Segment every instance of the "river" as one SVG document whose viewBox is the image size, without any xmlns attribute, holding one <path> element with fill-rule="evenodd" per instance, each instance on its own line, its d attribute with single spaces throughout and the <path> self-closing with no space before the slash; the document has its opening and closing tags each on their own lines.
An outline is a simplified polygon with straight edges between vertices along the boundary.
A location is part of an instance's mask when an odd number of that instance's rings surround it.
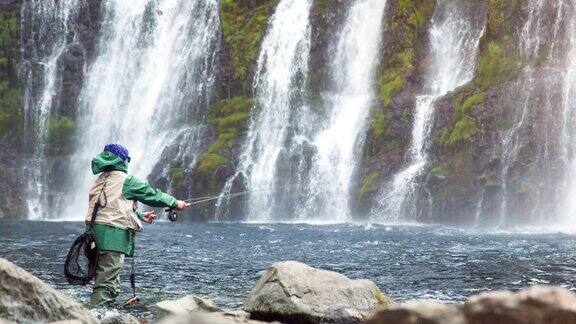
<svg viewBox="0 0 576 324">
<path fill-rule="evenodd" d="M 158 222 L 148 226 L 137 236 L 136 265 L 138 294 L 143 300 L 136 312 L 142 317 L 152 316 L 149 306 L 161 300 L 178 298 L 186 294 L 194 294 L 212 299 L 220 306 L 227 308 L 239 307 L 264 270 L 274 262 L 285 260 L 297 260 L 313 266 L 336 271 L 353 278 L 366 278 L 374 281 L 384 293 L 399 301 L 417 298 L 432 298 L 450 302 L 462 302 L 470 295 L 481 291 L 497 289 L 517 289 L 536 284 L 555 284 L 576 291 L 576 236 L 558 233 L 513 233 L 509 232 L 489 233 L 436 226 L 396 226 L 353 224 L 325 225 L 293 224 L 226 224 L 218 223 Z M 86 304 L 89 300 L 90 286 L 80 287 L 68 285 L 63 275 L 63 263 L 69 246 L 75 237 L 81 233 L 83 225 L 79 222 L 11 221 L 0 221 L 0 257 L 7 258 L 60 290 L 71 294 Z M 122 272 L 123 288 L 120 300 L 126 299 L 130 293 L 128 278 L 130 261 Z"/>
</svg>

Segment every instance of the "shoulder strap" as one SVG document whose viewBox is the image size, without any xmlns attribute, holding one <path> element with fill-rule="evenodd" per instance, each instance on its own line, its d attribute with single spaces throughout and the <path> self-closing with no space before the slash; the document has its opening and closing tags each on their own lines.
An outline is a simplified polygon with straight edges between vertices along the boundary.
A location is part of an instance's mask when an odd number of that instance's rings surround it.
<svg viewBox="0 0 576 324">
<path fill-rule="evenodd" d="M 95 223 L 96 217 L 98 212 L 101 207 L 106 207 L 108 201 L 107 200 L 107 196 L 105 191 L 107 183 L 106 181 L 110 174 L 110 172 L 106 172 L 104 175 L 104 181 L 103 185 L 93 209 L 90 222 L 89 223 L 89 228 L 92 229 Z M 105 203 L 101 203 L 103 197 Z"/>
</svg>

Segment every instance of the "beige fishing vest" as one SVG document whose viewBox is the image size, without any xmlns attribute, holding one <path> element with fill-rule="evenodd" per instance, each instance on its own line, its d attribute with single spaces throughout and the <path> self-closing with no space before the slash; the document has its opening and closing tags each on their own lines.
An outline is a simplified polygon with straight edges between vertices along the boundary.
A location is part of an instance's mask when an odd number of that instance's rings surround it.
<svg viewBox="0 0 576 324">
<path fill-rule="evenodd" d="M 112 171 L 110 172 L 103 172 L 96 180 L 90 191 L 89 200 L 89 209 L 86 219 L 87 223 L 91 220 L 94 207 L 99 198 L 101 206 L 97 213 L 95 223 L 107 225 L 123 229 L 127 229 L 137 231 L 143 230 L 142 224 L 136 214 L 137 202 L 125 198 L 122 193 L 124 182 L 127 177 L 126 173 L 119 171 Z"/>
</svg>

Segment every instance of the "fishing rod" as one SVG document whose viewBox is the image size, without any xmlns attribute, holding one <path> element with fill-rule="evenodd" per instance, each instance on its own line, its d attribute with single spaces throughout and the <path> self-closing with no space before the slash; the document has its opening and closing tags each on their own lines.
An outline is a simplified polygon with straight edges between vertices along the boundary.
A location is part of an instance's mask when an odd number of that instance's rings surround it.
<svg viewBox="0 0 576 324">
<path fill-rule="evenodd" d="M 271 191 L 271 189 L 261 189 L 259 190 L 249 190 L 221 195 L 214 195 L 201 197 L 191 198 L 184 200 L 183 201 L 192 205 L 196 205 L 216 200 L 221 199 L 225 199 L 225 198 L 229 199 L 246 195 L 250 193 Z M 165 210 L 166 213 L 168 213 L 168 217 L 170 221 L 178 221 L 178 215 L 175 208 L 170 208 Z"/>
</svg>

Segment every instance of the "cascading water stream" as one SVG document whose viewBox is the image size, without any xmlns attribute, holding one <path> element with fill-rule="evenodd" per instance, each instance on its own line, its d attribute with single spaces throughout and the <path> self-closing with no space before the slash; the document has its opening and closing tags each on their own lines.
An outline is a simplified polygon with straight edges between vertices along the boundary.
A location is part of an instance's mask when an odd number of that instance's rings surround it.
<svg viewBox="0 0 576 324">
<path fill-rule="evenodd" d="M 23 101 L 24 105 L 25 138 L 32 151 L 32 157 L 25 170 L 28 187 L 26 200 L 30 219 L 39 219 L 45 216 L 46 210 L 42 207 L 48 205 L 47 198 L 48 193 L 45 157 L 45 148 L 47 140 L 47 126 L 51 111 L 55 104 L 55 98 L 59 90 L 58 59 L 75 37 L 69 27 L 79 8 L 78 1 L 68 0 L 31 0 L 23 2 L 22 13 L 22 26 L 29 26 L 29 34 L 25 31 L 22 36 L 29 38 L 27 42 L 22 41 L 22 52 L 27 54 L 27 60 L 23 67 L 24 89 Z"/>
<path fill-rule="evenodd" d="M 531 132 L 529 122 L 534 120 L 535 106 L 544 106 L 548 104 L 539 102 L 540 98 L 534 94 L 537 87 L 542 86 L 536 83 L 541 73 L 539 59 L 543 46 L 552 53 L 554 49 L 561 41 L 561 36 L 557 35 L 560 24 L 564 24 L 563 13 L 563 1 L 554 3 L 544 0 L 530 0 L 527 5 L 528 12 L 526 22 L 523 27 L 520 36 L 520 56 L 525 65 L 520 76 L 518 104 L 514 114 L 513 126 L 504 133 L 497 149 L 502 160 L 500 174 L 502 192 L 497 223 L 500 226 L 514 225 L 514 219 L 509 204 L 514 188 L 509 188 L 510 176 L 511 171 L 516 164 L 523 163 L 520 154 L 525 145 L 525 140 Z M 546 14 L 551 8 L 556 11 L 556 21 L 552 29 L 547 23 Z M 565 98 L 564 107 L 571 100 L 569 93 Z M 566 143 L 560 143 L 561 151 L 566 147 Z M 532 219 L 528 219 L 530 215 L 526 215 L 526 222 L 532 222 Z M 570 87 L 569 81 L 562 81 Z M 537 210 L 536 202 L 533 211 Z M 552 79 L 559 79 L 556 75 Z M 553 92 L 550 88 L 548 93 Z"/>
<path fill-rule="evenodd" d="M 385 187 L 381 195 L 380 204 L 372 212 L 372 218 L 377 221 L 393 222 L 403 220 L 413 220 L 417 213 L 416 199 L 418 194 L 419 178 L 424 172 L 428 162 L 428 154 L 434 111 L 434 102 L 449 92 L 473 79 L 480 38 L 483 33 L 483 25 L 476 22 L 472 15 L 478 14 L 466 9 L 467 4 L 454 0 L 443 0 L 438 2 L 435 12 L 432 18 L 429 36 L 430 47 L 429 58 L 429 67 L 426 73 L 422 93 L 416 96 L 416 103 L 411 145 L 406 157 L 407 165 L 398 173 L 394 176 L 390 184 Z"/>
<path fill-rule="evenodd" d="M 239 173 L 247 176 L 248 187 L 253 190 L 248 199 L 248 219 L 255 221 L 270 221 L 275 203 L 274 197 L 275 181 L 277 176 L 276 167 L 278 156 L 284 147 L 290 125 L 290 117 L 296 107 L 302 87 L 305 83 L 304 79 L 308 71 L 308 58 L 310 46 L 310 35 L 309 16 L 311 4 L 311 0 L 282 0 L 278 5 L 269 23 L 268 29 L 262 44 L 254 84 L 254 92 L 257 99 L 256 109 L 261 109 L 260 113 L 252 120 L 247 137 L 247 143 L 240 162 Z"/>
<path fill-rule="evenodd" d="M 350 220 L 350 193 L 354 173 L 361 154 L 358 148 L 362 147 L 364 128 L 374 99 L 373 92 L 374 79 L 379 57 L 382 37 L 383 19 L 386 4 L 385 0 L 357 0 L 349 9 L 345 22 L 336 42 L 334 59 L 331 64 L 333 82 L 334 86 L 325 103 L 328 110 L 328 115 L 320 130 L 313 138 L 312 143 L 317 152 L 312 163 L 308 196 L 300 213 L 300 219 L 308 221 L 343 222 Z"/>
<path fill-rule="evenodd" d="M 576 8 L 573 6 L 568 5 L 563 9 L 568 12 L 564 14 L 570 19 L 567 24 L 568 25 L 567 38 L 568 48 L 564 70 L 563 78 L 561 108 L 561 130 L 559 140 L 560 147 L 561 149 L 559 162 L 564 166 L 564 178 L 556 182 L 561 189 L 559 216 L 559 225 L 564 229 L 568 228 L 573 232 L 576 218 L 576 183 L 576 93 Z"/>
<path fill-rule="evenodd" d="M 178 136 L 188 139 L 204 118 L 199 107 L 207 106 L 213 79 L 213 70 L 218 41 L 219 21 L 217 0 L 164 0 L 160 1 L 146 0 L 131 1 L 110 0 L 103 3 L 103 28 L 95 62 L 88 68 L 86 80 L 80 95 L 79 122 L 80 137 L 70 175 L 73 201 L 79 205 L 72 205 L 65 214 L 77 218 L 77 210 L 84 210 L 85 196 L 92 177 L 89 171 L 90 157 L 101 150 L 107 142 L 119 142 L 128 147 L 134 162 L 134 167 L 131 172 L 146 178 L 159 159 L 162 152 Z M 198 141 L 191 141 L 187 146 L 197 145 Z M 196 156 L 198 149 L 188 148 Z"/>
</svg>

